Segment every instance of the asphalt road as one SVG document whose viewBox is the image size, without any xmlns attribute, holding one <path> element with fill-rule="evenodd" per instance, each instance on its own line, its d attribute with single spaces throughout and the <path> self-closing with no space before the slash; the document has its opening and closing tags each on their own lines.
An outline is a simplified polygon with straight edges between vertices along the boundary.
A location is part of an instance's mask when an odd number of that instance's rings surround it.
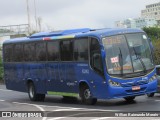
<svg viewBox="0 0 160 120">
<path fill-rule="evenodd" d="M 24 119 L 35 120 L 62 120 L 66 119 L 71 120 L 79 119 L 86 120 L 101 120 L 112 119 L 110 120 L 118 119 L 116 120 L 123 119 L 121 120 L 135 119 L 135 117 L 124 117 L 126 113 L 131 112 L 144 111 L 148 112 L 149 111 L 153 111 L 154 114 L 156 111 L 160 111 L 160 94 L 155 94 L 155 97 L 151 98 L 149 98 L 146 96 L 142 96 L 136 97 L 136 98 L 133 102 L 129 103 L 128 103 L 123 99 L 102 100 L 98 100 L 97 104 L 93 105 L 85 105 L 80 102 L 80 100 L 76 100 L 68 101 L 64 100 L 62 97 L 54 96 L 48 96 L 47 94 L 45 101 L 43 102 L 34 102 L 30 101 L 27 93 L 24 93 L 15 91 L 7 90 L 4 85 L 0 85 L 0 110 L 1 112 L 12 111 L 12 112 L 16 111 L 20 113 L 18 118 L 15 116 L 13 116 L 17 118 L 2 116 L 6 118 L 0 118 L 0 119 L 9 120 L 16 119 L 14 120 L 22 119 L 21 116 L 24 115 L 23 112 L 26 113 L 28 110 L 28 112 L 32 111 L 39 112 L 43 112 L 44 110 L 44 114 L 48 116 L 46 117 L 41 118 L 41 117 L 36 118 L 30 117 L 32 118 L 26 118 Z M 136 117 L 136 119 L 144 120 L 148 119 L 149 120 L 160 120 L 160 117 Z M 115 113 L 117 113 L 122 116 L 121 117 L 117 117 L 116 118 Z M 122 113 L 124 114 L 119 114 Z"/>
</svg>

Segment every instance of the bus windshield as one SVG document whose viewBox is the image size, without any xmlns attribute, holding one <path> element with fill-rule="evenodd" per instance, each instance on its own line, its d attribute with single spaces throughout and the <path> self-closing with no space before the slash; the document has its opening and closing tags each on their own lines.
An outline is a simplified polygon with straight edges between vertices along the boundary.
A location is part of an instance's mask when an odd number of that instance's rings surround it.
<svg viewBox="0 0 160 120">
<path fill-rule="evenodd" d="M 136 33 L 132 34 L 118 35 L 114 36 L 106 37 L 102 39 L 104 47 L 105 47 L 106 55 L 106 61 L 107 69 L 109 74 L 118 74 L 122 75 L 130 73 L 145 72 L 148 70 L 153 69 L 154 67 L 154 65 L 150 48 L 147 36 L 143 33 Z"/>
</svg>

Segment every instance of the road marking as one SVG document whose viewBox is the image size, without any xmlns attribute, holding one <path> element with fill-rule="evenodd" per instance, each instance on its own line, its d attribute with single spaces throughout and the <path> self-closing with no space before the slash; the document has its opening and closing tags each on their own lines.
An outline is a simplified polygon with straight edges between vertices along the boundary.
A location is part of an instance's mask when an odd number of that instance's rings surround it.
<svg viewBox="0 0 160 120">
<path fill-rule="evenodd" d="M 41 110 L 39 111 L 45 111 L 43 108 L 38 105 L 32 105 L 38 108 L 39 109 Z M 47 118 L 48 117 L 43 117 L 42 120 L 46 120 Z"/>
<path fill-rule="evenodd" d="M 71 108 L 69 109 L 62 109 L 52 110 L 55 111 L 69 111 L 81 109 L 82 108 Z"/>
<path fill-rule="evenodd" d="M 6 101 L 4 100 L 0 100 L 0 102 Z"/>
<path fill-rule="evenodd" d="M 116 117 L 99 117 L 101 118 L 90 119 L 93 120 L 99 120 L 110 119 L 114 119 Z"/>
<path fill-rule="evenodd" d="M 94 114 L 95 113 L 100 113 L 98 112 L 86 112 L 88 113 L 84 112 L 86 113 L 80 113 L 69 115 L 62 117 L 57 117 L 49 119 L 46 120 L 55 120 L 62 119 L 70 117 L 77 117 L 79 115 L 84 115 L 90 113 Z M 114 118 L 112 117 L 101 117 L 103 118 L 90 119 L 93 120 L 100 120 Z"/>
<path fill-rule="evenodd" d="M 55 107 L 60 109 L 57 110 L 53 110 L 53 112 L 56 111 L 64 111 L 73 110 L 78 109 L 76 110 L 80 109 L 84 110 L 91 111 L 92 115 L 94 113 L 98 113 L 94 111 L 102 111 L 103 112 L 110 111 L 108 112 L 113 111 L 121 111 L 119 110 L 110 110 L 100 109 L 96 109 L 82 108 L 68 107 L 54 106 L 39 105 L 35 104 L 27 103 L 13 102 L 12 103 L 24 105 L 31 105 L 36 107 L 42 111 L 43 111 L 45 110 L 41 107 Z M 78 115 L 89 114 L 87 113 L 76 113 L 78 114 L 74 114 L 62 117 L 57 117 L 49 119 L 47 120 L 54 120 L 63 119 L 69 117 L 73 117 Z M 45 117 L 41 120 L 45 120 L 48 118 L 46 117 Z M 50 113 L 52 112 L 47 112 Z M 64 109 L 61 109 L 62 108 Z"/>
<path fill-rule="evenodd" d="M 99 109 L 95 109 L 83 108 L 69 107 L 53 106 L 43 105 L 38 105 L 38 106 L 43 107 L 54 107 L 58 108 L 62 109 L 60 108 L 67 109 L 72 109 L 76 108 L 77 109 L 81 109 L 93 111 L 121 111 L 119 110 L 111 110 Z M 11 102 L 14 103 L 21 104 L 32 105 L 36 105 L 38 104 L 25 103 L 15 102 Z"/>
<path fill-rule="evenodd" d="M 36 107 L 42 111 L 44 111 L 44 109 L 38 105 L 36 104 L 24 103 L 16 102 L 12 102 L 12 103 L 25 105 L 31 105 Z"/>
<path fill-rule="evenodd" d="M 39 111 L 46 111 L 41 107 L 40 106 L 40 105 L 33 104 L 25 103 L 13 102 L 12 103 L 24 105 L 24 104 L 27 105 L 35 106 L 37 108 L 41 110 Z M 48 117 L 43 117 L 42 120 L 46 120 L 47 118 Z"/>
<path fill-rule="evenodd" d="M 68 109 L 62 109 L 52 110 L 51 112 L 47 112 L 47 114 L 57 111 L 69 111 L 81 109 L 82 108 L 72 108 Z M 47 119 L 50 120 L 56 120 L 65 118 L 67 117 L 54 117 L 56 118 Z"/>
<path fill-rule="evenodd" d="M 46 119 L 49 120 L 54 120 L 63 119 L 67 117 L 55 117 L 57 118 Z"/>
</svg>

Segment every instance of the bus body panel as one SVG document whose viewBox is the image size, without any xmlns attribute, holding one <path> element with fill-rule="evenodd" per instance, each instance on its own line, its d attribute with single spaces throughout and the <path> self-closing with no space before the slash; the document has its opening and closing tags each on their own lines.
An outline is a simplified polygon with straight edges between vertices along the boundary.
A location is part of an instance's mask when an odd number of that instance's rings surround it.
<svg viewBox="0 0 160 120">
<path fill-rule="evenodd" d="M 75 67 L 74 63 L 47 63 L 48 78 L 47 81 L 46 86 L 47 84 L 47 91 L 60 92 L 71 92 L 75 93 L 77 92 L 78 94 L 78 90 L 74 88 L 78 88 L 76 82 L 75 82 L 76 80 Z"/>
<path fill-rule="evenodd" d="M 58 63 L 54 63 L 50 62 L 52 63 L 47 63 L 46 67 L 47 67 L 48 78 L 46 80 L 46 90 L 49 91 L 56 91 L 57 90 L 59 85 L 60 85 L 60 78 L 59 67 L 59 63 L 57 62 Z M 57 87 L 56 85 L 57 83 Z"/>
<path fill-rule="evenodd" d="M 157 91 L 157 80 L 152 81 L 154 82 L 149 82 L 149 80 L 154 74 L 155 76 L 155 70 L 152 71 L 147 75 L 139 77 L 132 78 L 128 79 L 123 79 L 110 77 L 109 79 L 111 79 L 117 82 L 121 83 L 121 87 L 117 87 L 109 86 L 109 89 L 108 90 L 110 94 L 110 98 L 119 98 L 127 96 L 136 96 L 149 93 L 153 93 Z M 133 85 L 134 86 L 140 86 L 140 90 L 136 91 L 132 90 Z"/>
<path fill-rule="evenodd" d="M 24 77 L 26 85 L 27 87 L 27 82 L 30 80 L 34 82 L 36 89 L 37 93 L 47 93 L 45 92 L 46 90 L 46 83 L 47 75 L 46 66 L 45 68 L 46 64 L 44 63 L 26 63 L 28 64 L 24 64 Z"/>
<path fill-rule="evenodd" d="M 4 69 L 5 69 L 4 73 L 5 77 L 5 82 L 7 89 L 9 89 L 19 91 L 26 92 L 25 85 L 23 81 L 23 64 L 19 63 L 16 64 L 10 63 L 6 64 L 4 64 Z"/>
<path fill-rule="evenodd" d="M 101 99 L 122 98 L 120 97 L 131 96 L 136 96 L 148 93 L 156 92 L 157 82 L 157 81 L 152 82 L 147 84 L 140 85 L 138 84 L 134 84 L 141 87 L 141 91 L 133 92 L 132 90 L 132 86 L 124 87 L 112 87 L 107 84 L 107 83 L 109 79 L 113 79 L 115 81 L 123 83 L 126 83 L 126 80 L 120 80 L 116 78 L 110 78 L 106 80 L 101 76 L 96 73 L 91 69 L 89 68 L 88 64 L 81 64 L 81 63 L 73 65 L 68 64 L 64 63 L 60 65 L 61 69 L 59 69 L 56 63 L 55 64 L 49 65 L 50 69 L 45 69 L 48 68 L 45 64 L 39 64 L 41 65 L 35 64 L 37 65 L 33 64 L 22 65 L 24 64 L 13 65 L 11 64 L 5 65 L 6 83 L 7 89 L 9 89 L 23 92 L 27 92 L 27 89 L 26 84 L 27 80 L 32 80 L 35 84 L 37 92 L 38 93 L 42 94 L 47 93 L 47 91 L 72 93 L 76 93 L 80 92 L 78 87 L 80 82 L 86 82 L 89 86 L 94 97 Z M 129 80 L 127 80 L 127 83 L 133 82 L 137 83 L 138 81 L 142 80 L 142 77 L 138 77 L 140 78 L 136 78 Z M 23 65 L 25 69 L 24 74 L 24 78 L 22 77 L 23 75 L 23 71 L 22 67 Z M 149 79 L 154 73 L 154 71 L 148 75 Z M 75 70 L 73 70 L 71 66 L 74 66 Z M 50 72 L 48 72 L 48 78 L 47 75 L 46 70 Z M 69 67 L 71 71 L 69 71 L 67 67 Z M 13 78 L 17 78 L 18 79 L 13 79 Z M 63 83 L 61 80 L 63 79 Z M 70 78 L 73 77 L 74 79 Z"/>
</svg>

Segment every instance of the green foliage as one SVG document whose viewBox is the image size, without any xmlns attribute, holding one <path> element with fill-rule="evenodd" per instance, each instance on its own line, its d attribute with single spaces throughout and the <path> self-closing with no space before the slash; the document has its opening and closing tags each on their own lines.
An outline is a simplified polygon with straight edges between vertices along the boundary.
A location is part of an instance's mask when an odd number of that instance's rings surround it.
<svg viewBox="0 0 160 120">
<path fill-rule="evenodd" d="M 148 28 L 147 27 L 143 28 L 143 29 L 151 39 L 152 41 L 152 43 L 154 47 L 154 53 L 153 51 L 154 55 L 154 58 L 155 64 L 159 65 L 160 63 L 160 28 L 156 27 L 150 27 Z"/>
<path fill-rule="evenodd" d="M 156 27 L 147 27 L 149 28 L 145 27 L 143 29 L 151 39 L 153 41 L 160 40 L 160 28 Z"/>
<path fill-rule="evenodd" d="M 154 47 L 154 53 L 153 51 L 154 55 L 153 53 L 155 63 L 156 65 L 160 65 L 160 39 L 156 41 L 154 41 L 152 42 Z"/>
</svg>

